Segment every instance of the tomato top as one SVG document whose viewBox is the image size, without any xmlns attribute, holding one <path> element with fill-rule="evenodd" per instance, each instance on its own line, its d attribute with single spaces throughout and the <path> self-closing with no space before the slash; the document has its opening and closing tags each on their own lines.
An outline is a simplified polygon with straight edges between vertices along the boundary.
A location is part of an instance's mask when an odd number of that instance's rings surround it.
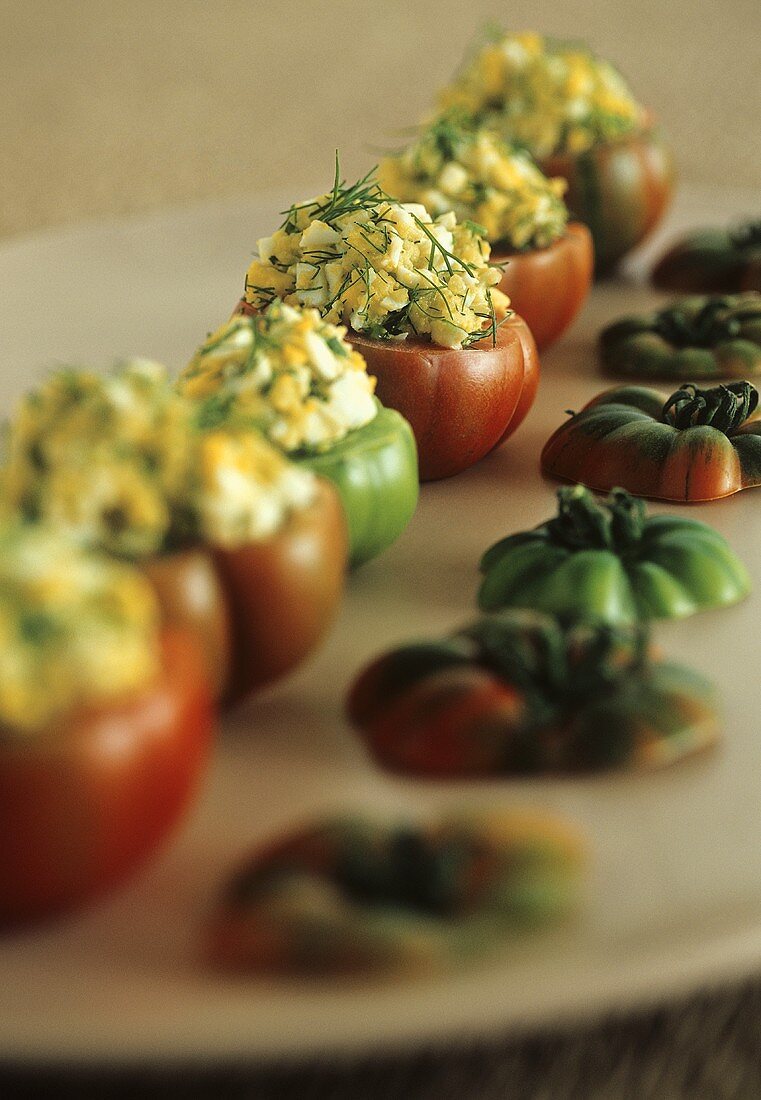
<svg viewBox="0 0 761 1100">
<path fill-rule="evenodd" d="M 600 351 L 603 364 L 609 373 L 625 377 L 659 377 L 681 379 L 704 379 L 748 377 L 761 373 L 761 293 L 749 293 L 741 295 L 686 298 L 664 309 L 622 319 L 604 329 L 600 336 Z"/>
<path fill-rule="evenodd" d="M 561 479 L 583 483 L 595 489 L 610 489 L 618 485 L 639 496 L 682 502 L 713 500 L 761 484 L 761 422 L 756 411 L 758 392 L 749 382 L 744 381 L 707 389 L 686 385 L 666 399 L 661 392 L 631 385 L 603 392 L 556 430 L 543 449 L 541 462 L 544 473 Z"/>
<path fill-rule="evenodd" d="M 536 612 L 513 610 L 485 617 L 444 641 L 403 646 L 379 658 L 360 674 L 351 691 L 348 704 L 350 718 L 360 728 L 381 763 L 398 771 L 451 777 L 596 769 L 619 766 L 656 767 L 708 746 L 716 738 L 716 712 L 712 687 L 701 677 L 684 668 L 657 661 L 649 651 L 644 629 L 577 622 L 565 626 L 553 617 Z"/>
<path fill-rule="evenodd" d="M 576 892 L 581 862 L 581 842 L 568 825 L 539 816 L 501 814 L 422 823 L 385 824 L 357 817 L 330 819 L 306 826 L 269 846 L 245 862 L 230 884 L 211 928 L 210 951 L 213 962 L 227 969 L 300 971 L 360 971 L 414 966 L 441 967 L 493 948 L 507 931 L 532 927 L 564 914 Z"/>
<path fill-rule="evenodd" d="M 559 514 L 534 529 L 501 539 L 486 552 L 480 565 L 484 576 L 479 593 L 479 606 L 487 611 L 508 607 L 528 607 L 569 618 L 602 620 L 616 625 L 642 619 L 683 617 L 697 611 L 735 603 L 750 591 L 750 580 L 745 568 L 721 535 L 705 524 L 692 520 L 667 516 L 647 517 L 644 502 L 617 488 L 605 502 L 597 501 L 583 485 L 558 490 Z"/>
<path fill-rule="evenodd" d="M 110 700 L 141 691 L 157 673 L 159 665 L 159 611 L 152 587 L 139 571 L 75 544 L 56 530 L 30 524 L 0 527 L 0 728 L 5 736 L 34 734 L 76 707 L 102 705 Z"/>
</svg>

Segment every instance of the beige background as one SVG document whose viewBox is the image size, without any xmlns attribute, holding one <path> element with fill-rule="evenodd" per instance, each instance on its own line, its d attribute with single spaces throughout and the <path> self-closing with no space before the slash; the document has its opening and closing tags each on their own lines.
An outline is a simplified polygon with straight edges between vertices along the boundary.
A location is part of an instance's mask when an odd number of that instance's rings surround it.
<svg viewBox="0 0 761 1100">
<path fill-rule="evenodd" d="M 285 190 L 296 198 L 330 180 L 334 147 L 339 146 L 348 176 L 371 165 L 374 147 L 398 142 L 397 130 L 414 123 L 429 104 L 435 88 L 453 72 L 469 39 L 485 21 L 499 19 L 516 29 L 530 27 L 585 39 L 624 68 L 641 99 L 656 108 L 673 142 L 684 179 L 751 186 L 761 182 L 761 0 L 636 0 L 607 2 L 447 0 L 341 0 L 280 2 L 247 0 L 0 0 L 0 235 L 114 212 L 137 211 L 207 196 L 230 196 L 265 189 Z"/>
</svg>

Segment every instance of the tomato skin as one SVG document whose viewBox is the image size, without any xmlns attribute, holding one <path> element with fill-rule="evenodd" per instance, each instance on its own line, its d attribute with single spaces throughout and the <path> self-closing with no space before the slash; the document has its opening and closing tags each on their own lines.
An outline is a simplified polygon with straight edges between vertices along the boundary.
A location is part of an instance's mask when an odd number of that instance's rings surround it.
<svg viewBox="0 0 761 1100">
<path fill-rule="evenodd" d="M 535 343 L 523 319 L 512 313 L 499 328 L 495 347 L 489 337 L 469 348 L 457 350 L 436 346 L 429 341 L 412 339 L 401 342 L 372 340 L 351 331 L 347 338 L 366 359 L 370 373 L 377 377 L 377 395 L 383 404 L 400 412 L 411 425 L 417 442 L 421 480 L 434 480 L 455 475 L 477 462 L 514 431 L 530 405 L 537 366 Z M 521 403 L 524 387 L 528 389 L 527 398 Z"/>
<path fill-rule="evenodd" d="M 600 359 L 606 373 L 624 378 L 662 378 L 694 382 L 755 377 L 761 374 L 761 295 L 756 292 L 735 295 L 693 296 L 682 298 L 665 308 L 623 318 L 601 330 L 598 343 Z"/>
<path fill-rule="evenodd" d="M 645 387 L 623 386 L 602 392 L 556 430 L 542 449 L 541 464 L 543 474 L 567 481 L 580 482 L 597 491 L 621 487 L 638 496 L 681 503 L 715 500 L 761 484 L 761 421 L 758 412 L 728 434 L 704 423 L 681 430 L 663 421 L 662 409 L 668 395 Z"/>
<path fill-rule="evenodd" d="M 635 770 L 664 766 L 711 746 L 718 738 L 716 697 L 710 682 L 688 669 L 664 663 L 647 649 L 647 637 L 640 626 L 613 626 L 604 622 L 563 621 L 538 611 L 509 610 L 482 618 L 443 642 L 415 643 L 384 654 L 361 672 L 349 694 L 348 715 L 380 765 L 397 773 L 446 779 L 535 774 L 564 774 L 625 767 Z"/>
<path fill-rule="evenodd" d="M 143 565 L 155 589 L 166 623 L 195 634 L 201 646 L 216 696 L 232 702 L 286 674 L 315 647 L 332 620 L 343 590 L 347 553 L 346 521 L 337 492 L 329 482 L 318 477 L 316 498 L 308 507 L 292 514 L 282 529 L 266 540 L 234 549 L 195 548 L 170 554 Z"/>
<path fill-rule="evenodd" d="M 165 621 L 195 633 L 204 652 L 214 693 L 218 697 L 223 693 L 230 674 L 232 644 L 230 614 L 218 573 L 208 552 L 200 547 L 162 555 L 143 563 L 142 569 L 153 585 Z"/>
<path fill-rule="evenodd" d="M 497 774 L 504 770 L 512 758 L 526 713 L 526 701 L 518 689 L 488 672 L 471 665 L 446 669 L 423 678 L 392 700 L 388 706 L 370 722 L 365 732 L 372 751 L 384 766 L 408 774 L 447 777 L 483 776 Z"/>
<path fill-rule="evenodd" d="M 596 272 L 600 274 L 608 271 L 628 252 L 642 241 L 660 221 L 672 194 L 674 174 L 672 156 L 656 129 L 648 128 L 630 136 L 606 143 L 599 143 L 581 154 L 559 153 L 540 161 L 540 167 L 549 177 L 561 176 L 569 182 L 566 201 L 572 216 L 590 228 L 594 242 Z"/>
<path fill-rule="evenodd" d="M 523 352 L 524 364 L 523 387 L 513 414 L 499 441 L 498 446 L 511 437 L 522 423 L 532 408 L 537 394 L 540 380 L 540 362 L 536 342 L 527 324 L 515 325 L 515 333 L 520 341 Z"/>
<path fill-rule="evenodd" d="M 487 551 L 482 564 L 483 579 L 477 599 L 483 611 L 495 611 L 510 607 L 526 607 L 557 616 L 566 621 L 602 621 L 618 626 L 656 618 L 681 618 L 701 610 L 730 605 L 747 596 L 751 588 L 748 572 L 721 535 L 708 525 L 690 519 L 668 516 L 644 517 L 639 535 L 624 543 L 571 545 L 555 533 L 552 520 L 538 527 L 501 540 Z"/>
<path fill-rule="evenodd" d="M 558 339 L 576 317 L 590 290 L 594 265 L 594 254 L 591 234 L 588 228 L 579 222 L 570 222 L 565 234 L 546 248 L 538 248 L 522 252 L 492 253 L 492 262 L 506 264 L 499 288 L 510 297 L 512 309 L 526 321 L 540 351 L 549 346 Z"/>
<path fill-rule="evenodd" d="M 379 823 L 359 817 L 324 819 L 306 825 L 250 854 L 239 866 L 206 926 L 204 954 L 211 967 L 233 975 L 263 974 L 308 977 L 404 976 L 437 973 L 471 961 L 508 935 L 534 928 L 568 911 L 585 858 L 582 837 L 565 822 L 526 813 L 489 813 L 415 823 Z"/>
<path fill-rule="evenodd" d="M 374 419 L 362 427 L 351 432 L 342 440 L 326 451 L 294 457 L 294 461 L 305 466 L 330 481 L 339 492 L 348 523 L 351 567 L 356 567 L 377 556 L 392 544 L 404 530 L 414 514 L 419 494 L 419 482 L 416 443 L 410 426 L 396 410 L 384 408 L 378 401 L 378 410 Z"/>
<path fill-rule="evenodd" d="M 389 703 L 421 678 L 437 674 L 451 668 L 466 664 L 473 659 L 473 646 L 458 639 L 446 639 L 442 641 L 414 643 L 399 647 L 383 655 L 366 667 L 356 679 L 347 698 L 346 709 L 348 718 L 354 725 L 364 726 L 371 722 L 387 707 Z"/>
<path fill-rule="evenodd" d="M 338 493 L 328 481 L 317 479 L 317 497 L 308 507 L 293 513 L 282 530 L 270 539 L 232 550 L 214 549 L 213 555 L 231 615 L 233 638 L 233 662 L 228 689 L 231 698 L 236 699 L 282 676 L 303 660 L 318 643 L 334 616 L 343 591 L 348 550 L 348 536 L 345 518 Z"/>
<path fill-rule="evenodd" d="M 210 748 L 213 719 L 211 689 L 197 640 L 190 634 L 167 629 L 163 638 L 163 668 L 156 682 L 137 695 L 100 708 L 84 709 L 64 717 L 55 727 L 24 739 L 12 734 L 0 738 L 0 829 L 4 838 L 0 853 L 0 927 L 8 928 L 71 909 L 116 887 L 152 855 L 177 823 L 196 790 Z"/>
</svg>

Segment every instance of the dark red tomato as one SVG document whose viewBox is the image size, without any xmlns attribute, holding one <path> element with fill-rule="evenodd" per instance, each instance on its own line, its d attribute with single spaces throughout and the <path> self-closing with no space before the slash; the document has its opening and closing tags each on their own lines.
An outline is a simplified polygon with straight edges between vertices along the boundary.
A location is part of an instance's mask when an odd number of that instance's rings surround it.
<svg viewBox="0 0 761 1100">
<path fill-rule="evenodd" d="M 199 639 L 216 693 L 234 700 L 287 673 L 315 647 L 332 620 L 342 593 L 348 552 L 346 522 L 337 492 L 329 482 L 318 478 L 316 499 L 306 508 L 292 514 L 282 529 L 268 539 L 232 550 L 191 549 L 164 556 L 144 565 L 168 623 L 194 632 Z"/>
<path fill-rule="evenodd" d="M 38 734 L 23 737 L 5 732 L 0 738 L 0 925 L 5 928 L 70 909 L 117 886 L 154 853 L 176 824 L 194 794 L 209 752 L 213 711 L 206 667 L 194 636 L 168 629 L 163 639 L 163 668 L 156 682 L 138 694 L 98 708 L 78 710 Z"/>
<path fill-rule="evenodd" d="M 206 660 L 213 689 L 216 697 L 224 693 L 230 674 L 232 641 L 229 610 L 218 572 L 210 555 L 204 548 L 185 550 L 162 555 L 146 562 L 142 567 L 154 587 L 166 622 L 195 633 L 198 638 Z"/>
<path fill-rule="evenodd" d="M 397 410 L 411 424 L 416 439 L 421 480 L 434 480 L 454 475 L 474 464 L 516 431 L 531 408 L 539 385 L 539 360 L 535 340 L 527 324 L 517 312 L 509 315 L 499 328 L 495 347 L 490 337 L 467 349 L 455 350 L 432 344 L 429 340 L 408 339 L 403 342 L 375 340 L 350 331 L 347 338 L 365 358 L 370 373 L 377 378 L 376 394 L 384 406 Z M 241 299 L 233 314 L 255 315 L 257 310 Z"/>
<path fill-rule="evenodd" d="M 546 248 L 537 248 L 522 252 L 493 253 L 492 260 L 497 263 L 506 263 L 500 289 L 510 297 L 512 309 L 527 322 L 539 350 L 544 349 L 558 339 L 574 319 L 589 293 L 594 267 L 594 255 L 591 234 L 587 227 L 578 222 L 570 222 L 563 236 Z"/>
<path fill-rule="evenodd" d="M 655 129 L 648 128 L 630 136 L 597 145 L 580 154 L 557 154 L 540 162 L 540 167 L 549 177 L 561 176 L 568 181 L 567 204 L 573 217 L 590 228 L 594 243 L 596 269 L 599 274 L 610 270 L 616 262 L 645 238 L 660 220 L 669 202 L 673 187 L 673 165 L 670 152 Z"/>
<path fill-rule="evenodd" d="M 403 342 L 373 340 L 352 332 L 348 339 L 366 359 L 369 372 L 377 378 L 377 395 L 383 404 L 400 412 L 410 422 L 417 441 L 421 480 L 433 480 L 455 475 L 478 461 L 514 431 L 529 409 L 538 381 L 538 359 L 534 339 L 523 319 L 514 313 L 499 327 L 495 345 L 489 337 L 466 349 L 455 350 L 437 346 L 424 339 L 409 339 Z"/>
<path fill-rule="evenodd" d="M 761 291 L 761 220 L 755 220 L 730 228 L 709 228 L 692 231 L 676 240 L 657 263 L 652 272 L 652 281 L 658 288 L 685 293 L 733 293 L 752 290 Z"/>
<path fill-rule="evenodd" d="M 737 382 L 701 390 L 688 383 L 669 397 L 662 392 L 634 385 L 605 390 L 562 424 L 545 444 L 541 457 L 541 470 L 548 476 L 579 483 L 600 491 L 621 487 L 638 496 L 681 503 L 717 500 L 748 488 L 761 486 L 761 420 L 757 409 L 759 394 L 749 382 Z"/>
<path fill-rule="evenodd" d="M 499 774 L 509 756 L 515 730 L 520 727 L 526 711 L 526 698 L 513 686 L 486 671 L 470 666 L 460 666 L 446 669 L 427 676 L 399 695 L 369 722 L 364 731 L 372 751 L 383 765 L 391 769 L 411 774 L 461 777 Z"/>
<path fill-rule="evenodd" d="M 512 436 L 531 410 L 538 391 L 540 376 L 540 362 L 536 342 L 527 324 L 523 323 L 515 326 L 515 333 L 521 343 L 524 359 L 524 374 L 523 387 L 514 412 L 507 427 L 499 441 L 498 446 L 507 439 Z"/>
<path fill-rule="evenodd" d="M 293 513 L 283 528 L 271 538 L 233 550 L 214 550 L 213 555 L 226 596 L 232 624 L 233 657 L 229 691 L 235 699 L 285 674 L 304 659 L 316 646 L 334 617 L 343 591 L 348 551 L 348 535 L 343 509 L 336 489 L 327 481 L 318 478 L 317 496 L 308 507 Z"/>
</svg>

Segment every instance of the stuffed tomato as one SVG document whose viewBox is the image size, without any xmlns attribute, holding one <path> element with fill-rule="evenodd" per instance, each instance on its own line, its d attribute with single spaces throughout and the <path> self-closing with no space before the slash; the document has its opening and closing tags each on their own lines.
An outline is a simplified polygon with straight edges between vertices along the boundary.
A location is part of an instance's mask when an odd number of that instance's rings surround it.
<svg viewBox="0 0 761 1100">
<path fill-rule="evenodd" d="M 277 300 L 260 312 L 248 310 L 231 318 L 200 347 L 179 379 L 179 391 L 199 404 L 199 414 L 206 427 L 253 426 L 297 465 L 310 469 L 332 483 L 340 495 L 348 523 L 351 563 L 356 566 L 380 554 L 397 539 L 412 518 L 418 499 L 418 468 L 415 441 L 410 426 L 395 410 L 384 408 L 374 396 L 375 381 L 367 372 L 365 361 L 345 339 L 345 329 L 324 322 L 316 310 L 295 308 Z"/>
<path fill-rule="evenodd" d="M 395 772 L 442 778 L 483 778 L 488 776 L 586 772 L 613 769 L 651 770 L 710 747 L 718 737 L 716 702 L 711 684 L 691 670 L 657 660 L 648 650 L 646 636 L 640 627 L 611 627 L 606 624 L 562 624 L 553 617 L 536 612 L 513 610 L 487 617 L 445 639 L 412 643 L 380 656 L 361 673 L 350 690 L 347 713 L 379 763 Z"/>
<path fill-rule="evenodd" d="M 568 223 L 568 210 L 563 200 L 565 180 L 546 178 L 524 150 L 501 139 L 494 131 L 460 110 L 446 112 L 422 129 L 417 139 L 399 154 L 381 161 L 379 178 L 386 191 L 402 201 L 422 203 L 434 217 L 453 210 L 459 221 L 479 224 L 490 244 L 492 261 L 502 272 L 499 289 L 509 297 L 513 310 L 527 322 L 540 350 L 554 342 L 575 318 L 590 289 L 594 260 L 590 232 L 582 223 Z"/>
<path fill-rule="evenodd" d="M 248 540 L 239 545 L 212 545 L 167 551 L 147 559 L 141 566 L 153 584 L 168 622 L 193 628 L 201 640 L 219 693 L 232 702 L 287 674 L 304 661 L 320 643 L 336 612 L 343 590 L 348 543 L 345 518 L 340 500 L 331 483 L 315 478 L 309 503 L 299 506 L 267 537 Z"/>
<path fill-rule="evenodd" d="M 706 229 L 690 232 L 673 244 L 661 258 L 653 269 L 652 280 L 656 286 L 665 290 L 687 293 L 724 293 L 731 294 L 746 291 L 761 291 L 761 220 L 748 222 L 729 229 Z"/>
<path fill-rule="evenodd" d="M 758 391 L 747 381 L 702 390 L 688 383 L 669 397 L 659 391 L 635 386 L 618 387 L 601 393 L 555 431 L 542 450 L 541 463 L 544 474 L 564 480 L 581 482 L 596 490 L 609 490 L 620 486 L 639 496 L 682 503 L 716 500 L 761 484 L 761 421 L 757 415 Z"/>
<path fill-rule="evenodd" d="M 664 515 L 646 517 L 644 502 L 616 488 L 606 502 L 598 501 L 583 484 L 558 490 L 558 514 L 532 530 L 520 532 L 500 540 L 487 550 L 481 561 L 482 582 L 477 599 L 482 610 L 493 611 L 511 607 L 529 608 L 559 616 L 565 620 L 590 620 L 619 625 L 660 618 L 680 618 L 704 610 L 731 605 L 750 593 L 750 579 L 746 569 L 722 536 L 708 525 L 689 519 Z"/>
<path fill-rule="evenodd" d="M 524 322 L 511 313 L 503 326 L 508 303 L 497 287 L 501 275 L 488 261 L 489 247 L 481 227 L 458 221 L 452 212 L 433 218 L 420 203 L 401 203 L 388 197 L 371 175 L 349 187 L 342 183 L 337 170 L 333 189 L 322 197 L 291 207 L 282 226 L 272 236 L 259 240 L 259 258 L 249 266 L 240 311 L 257 312 L 279 297 L 289 305 L 314 306 L 326 322 L 346 324 L 348 340 L 362 353 L 370 373 L 377 378 L 377 394 L 384 406 L 398 410 L 412 425 L 417 445 L 421 478 L 430 479 L 452 475 L 477 461 L 515 429 L 534 396 L 538 367 L 535 344 Z"/>
<path fill-rule="evenodd" d="M 494 262 L 502 268 L 503 273 L 500 288 L 510 299 L 512 305 L 529 327 L 540 350 L 554 343 L 574 320 L 587 298 L 594 269 L 594 252 L 591 234 L 587 226 L 579 222 L 570 222 L 561 236 L 547 246 L 523 251 L 503 251 L 499 248 L 495 249 Z"/>
<path fill-rule="evenodd" d="M 637 103 L 623 78 L 609 62 L 597 57 L 582 46 L 560 42 L 532 33 L 514 34 L 498 33 L 473 54 L 439 98 L 443 109 L 463 109 L 475 115 L 483 125 L 525 148 L 549 177 L 561 177 L 568 182 L 566 201 L 572 217 L 588 226 L 593 238 L 597 271 L 604 272 L 646 236 L 660 220 L 674 187 L 671 154 L 653 125 L 650 113 Z"/>
<path fill-rule="evenodd" d="M 351 337 L 352 343 L 361 352 L 377 380 L 377 393 L 382 401 L 396 408 L 411 425 L 417 441 L 421 479 L 432 480 L 451 476 L 474 464 L 511 435 L 530 409 L 538 385 L 539 361 L 533 338 L 523 319 L 512 313 L 499 327 L 494 339 L 488 336 L 464 349 L 449 349 L 435 346 L 429 341 L 413 338 L 400 342 L 367 339 L 360 334 Z"/>
<path fill-rule="evenodd" d="M 0 617 L 2 621 L 0 708 L 0 827 L 4 838 L 0 856 L 0 926 L 7 927 L 67 910 L 116 887 L 153 854 L 178 822 L 195 791 L 207 759 L 212 729 L 212 689 L 202 655 L 192 632 L 161 630 L 159 607 L 150 585 L 138 570 L 77 546 L 51 528 L 13 524 L 0 530 Z"/>
<path fill-rule="evenodd" d="M 162 366 L 137 360 L 104 377 L 77 370 L 60 371 L 24 400 L 10 428 L 7 465 L 4 471 L 6 505 L 27 519 L 52 521 L 83 542 L 139 564 L 153 583 L 168 624 L 190 629 L 199 637 L 218 693 L 243 694 L 286 673 L 316 646 L 333 616 L 342 591 L 346 556 L 345 518 L 333 486 L 290 463 L 252 427 L 211 428 L 201 422 L 197 405 L 177 393 Z"/>
<path fill-rule="evenodd" d="M 557 152 L 540 162 L 543 170 L 552 175 L 560 175 L 568 181 L 567 203 L 572 216 L 588 226 L 593 237 L 596 271 L 604 275 L 624 256 L 647 237 L 662 219 L 673 192 L 674 172 L 671 154 L 659 131 L 650 123 L 633 133 L 610 141 L 597 143 L 582 153 Z"/>
</svg>

